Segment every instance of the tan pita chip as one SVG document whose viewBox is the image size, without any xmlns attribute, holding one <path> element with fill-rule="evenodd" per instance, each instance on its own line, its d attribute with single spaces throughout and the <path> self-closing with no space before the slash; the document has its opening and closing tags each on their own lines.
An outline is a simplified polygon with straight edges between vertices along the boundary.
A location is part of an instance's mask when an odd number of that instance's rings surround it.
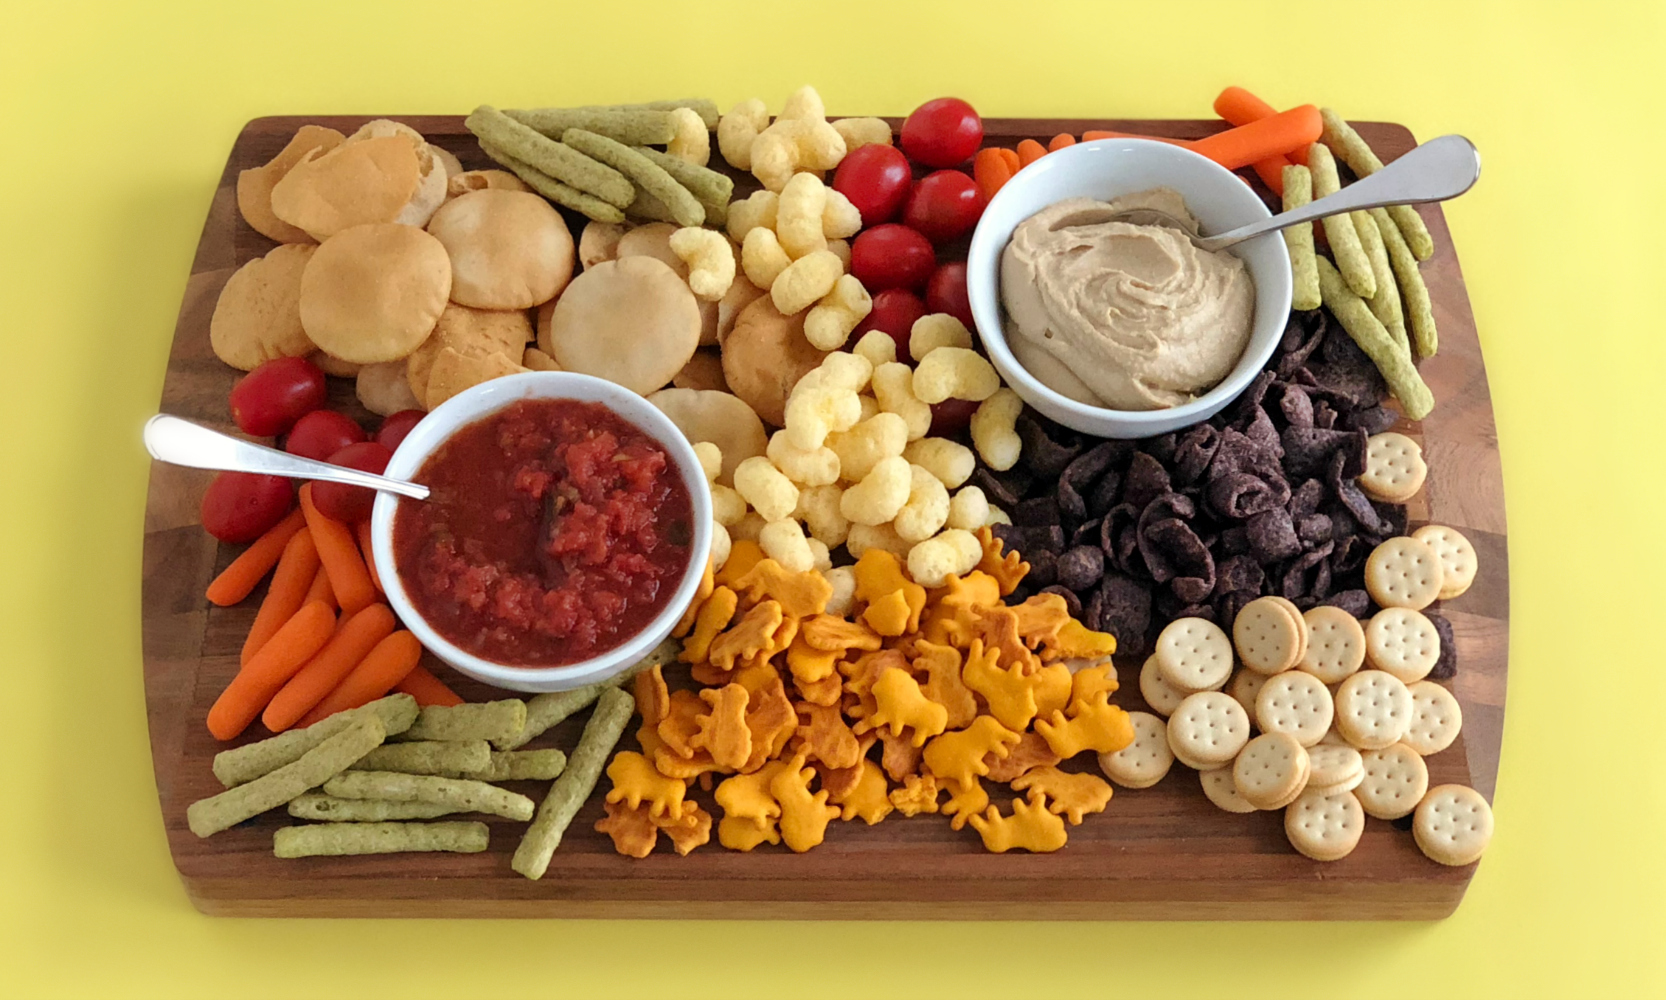
<svg viewBox="0 0 1666 1000">
<path fill-rule="evenodd" d="M 356 395 L 365 408 L 373 413 L 384 417 L 405 410 L 420 409 L 421 405 L 408 385 L 405 361 L 362 365 L 356 376 Z"/>
<path fill-rule="evenodd" d="M 435 359 L 429 381 L 426 401 L 430 409 L 437 407 L 453 396 L 469 388 L 498 377 L 523 372 L 525 368 L 501 354 L 493 354 L 482 357 L 464 355 L 449 347 L 442 347 Z"/>
<path fill-rule="evenodd" d="M 306 356 L 315 347 L 302 326 L 299 303 L 303 271 L 318 247 L 308 244 L 284 244 L 264 256 L 250 261 L 231 276 L 220 294 L 210 324 L 210 343 L 216 355 L 228 365 L 248 372 L 267 360 L 288 356 Z"/>
<path fill-rule="evenodd" d="M 363 365 L 404 359 L 429 336 L 448 301 L 452 271 L 444 247 L 425 231 L 411 226 L 383 223 L 355 226 L 327 239 L 310 258 L 301 280 L 300 315 L 308 336 L 318 347 L 339 358 Z M 404 144 L 404 139 L 370 140 L 350 148 L 388 141 Z"/>
<path fill-rule="evenodd" d="M 518 191 L 530 191 L 529 187 L 515 175 L 507 171 L 496 169 L 486 169 L 461 172 L 448 177 L 448 195 L 453 198 L 472 191 L 491 189 Z"/>
<path fill-rule="evenodd" d="M 523 352 L 522 365 L 530 370 L 539 371 L 562 371 L 560 367 L 551 357 L 535 347 L 528 346 Z"/>
<path fill-rule="evenodd" d="M 499 354 L 511 359 L 522 356 L 524 347 L 534 334 L 526 311 L 475 309 L 452 302 L 447 304 L 428 339 L 406 359 L 406 374 L 409 387 L 419 401 L 425 403 L 429 376 L 435 359 L 442 348 L 449 347 L 464 355 L 482 357 L 491 354 Z"/>
<path fill-rule="evenodd" d="M 345 378 L 355 378 L 363 366 L 334 357 L 321 350 L 315 350 L 306 357 L 327 375 Z"/>
<path fill-rule="evenodd" d="M 276 216 L 321 240 L 356 225 L 394 221 L 418 190 L 422 172 L 418 156 L 410 140 L 401 134 L 343 144 L 328 152 L 309 151 L 272 189 L 271 204 Z"/>
<path fill-rule="evenodd" d="M 705 349 L 697 351 L 687 364 L 672 380 L 673 387 L 700 390 L 714 390 L 728 392 L 728 387 L 724 374 L 720 355 L 716 351 Z"/>
<path fill-rule="evenodd" d="M 237 184 L 237 199 L 240 212 L 251 227 L 269 238 L 281 243 L 308 243 L 314 241 L 305 231 L 280 219 L 273 213 L 271 198 L 273 187 L 305 156 L 315 150 L 326 152 L 342 144 L 344 137 L 337 130 L 313 125 L 302 125 L 278 156 L 262 166 L 240 171 Z"/>
</svg>

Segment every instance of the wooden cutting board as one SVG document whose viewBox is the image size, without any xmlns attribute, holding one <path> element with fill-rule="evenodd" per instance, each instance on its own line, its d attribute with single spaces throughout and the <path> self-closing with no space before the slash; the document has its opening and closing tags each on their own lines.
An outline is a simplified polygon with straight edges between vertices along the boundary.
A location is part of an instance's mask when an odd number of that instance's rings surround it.
<svg viewBox="0 0 1666 1000">
<path fill-rule="evenodd" d="M 737 854 L 711 844 L 681 858 L 664 847 L 643 861 L 620 856 L 592 824 L 601 814 L 600 790 L 574 821 L 542 882 L 512 873 L 509 860 L 525 825 L 495 820 L 488 853 L 282 860 L 272 856 L 272 831 L 288 819 L 275 811 L 207 840 L 197 839 L 185 826 L 186 805 L 221 790 L 209 767 L 220 745 L 205 730 L 206 711 L 233 674 L 261 592 L 235 608 L 212 608 L 202 595 L 208 582 L 236 554 L 200 529 L 198 507 L 210 474 L 155 463 L 150 478 L 144 543 L 143 638 L 146 697 L 155 775 L 171 854 L 193 903 L 206 914 L 254 916 L 1086 919 L 1433 919 L 1456 909 L 1476 867 L 1446 868 L 1424 858 L 1406 830 L 1372 819 L 1357 850 L 1340 862 L 1320 865 L 1297 854 L 1284 839 L 1281 813 L 1227 814 L 1205 800 L 1194 772 L 1178 765 L 1158 787 L 1117 793 L 1108 810 L 1071 829 L 1068 847 L 1050 855 L 985 854 L 974 831 L 953 832 L 940 816 L 835 824 L 823 845 L 801 856 L 778 847 Z M 1442 608 L 1455 628 L 1461 663 L 1454 687 L 1466 716 L 1462 738 L 1429 761 L 1431 783 L 1470 783 L 1491 798 L 1497 773 L 1505 686 L 1509 587 L 1501 474 L 1488 387 L 1462 276 L 1440 209 L 1422 208 L 1437 251 L 1423 267 L 1441 332 L 1441 353 L 1421 366 L 1438 404 L 1429 420 L 1399 428 L 1423 441 L 1431 476 L 1409 511 L 1414 524 L 1433 520 L 1460 528 L 1478 549 L 1482 569 L 1472 590 Z M 215 359 L 207 329 L 219 291 L 235 268 L 273 246 L 243 222 L 234 206 L 237 171 L 268 161 L 303 122 L 353 131 L 369 117 L 256 119 L 238 137 L 208 214 L 177 324 L 159 410 L 232 431 L 226 397 L 239 374 Z M 1219 121 L 993 120 L 984 123 L 994 145 L 1098 128 L 1193 139 L 1221 129 Z M 489 165 L 455 115 L 401 118 L 459 156 L 467 168 Z M 1415 145 L 1409 130 L 1395 124 L 1357 123 L 1361 135 L 1388 161 Z M 331 405 L 368 420 L 346 380 L 332 379 Z M 1122 662 L 1118 704 L 1141 709 L 1134 664 Z M 548 733 L 533 746 L 573 747 L 583 718 Z M 494 692 L 430 663 L 469 700 L 489 699 Z M 540 797 L 547 783 L 516 783 L 516 789 Z M 267 735 L 256 725 L 245 741 Z"/>
</svg>

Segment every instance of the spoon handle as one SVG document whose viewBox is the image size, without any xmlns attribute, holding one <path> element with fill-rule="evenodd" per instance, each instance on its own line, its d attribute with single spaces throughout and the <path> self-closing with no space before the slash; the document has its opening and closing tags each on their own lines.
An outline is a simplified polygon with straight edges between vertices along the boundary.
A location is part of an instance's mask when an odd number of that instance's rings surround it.
<svg viewBox="0 0 1666 1000">
<path fill-rule="evenodd" d="M 1381 169 L 1328 196 L 1315 200 L 1304 206 L 1217 236 L 1196 239 L 1199 248 L 1213 251 L 1290 226 L 1348 212 L 1391 205 L 1442 201 L 1463 194 L 1477 181 L 1480 169 L 1480 154 L 1473 144 L 1461 135 L 1444 135 L 1422 144 Z"/>
<path fill-rule="evenodd" d="M 427 486 L 394 479 L 290 454 L 233 437 L 167 414 L 158 414 L 145 423 L 143 437 L 147 450 L 154 459 L 187 467 L 271 475 L 283 477 L 324 481 L 387 491 L 418 500 L 426 500 L 431 492 Z"/>
</svg>

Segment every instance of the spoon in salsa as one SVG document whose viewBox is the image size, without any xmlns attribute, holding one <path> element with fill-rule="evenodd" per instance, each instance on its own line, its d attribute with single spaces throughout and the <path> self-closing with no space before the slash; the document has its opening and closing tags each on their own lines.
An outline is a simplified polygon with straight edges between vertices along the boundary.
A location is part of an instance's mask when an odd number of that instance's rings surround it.
<svg viewBox="0 0 1666 1000">
<path fill-rule="evenodd" d="M 159 414 L 149 419 L 144 427 L 143 438 L 149 454 L 156 460 L 193 468 L 240 472 L 331 482 L 386 491 L 417 500 L 427 500 L 430 495 L 429 487 L 294 455 L 227 435 L 171 415 Z"/>
</svg>

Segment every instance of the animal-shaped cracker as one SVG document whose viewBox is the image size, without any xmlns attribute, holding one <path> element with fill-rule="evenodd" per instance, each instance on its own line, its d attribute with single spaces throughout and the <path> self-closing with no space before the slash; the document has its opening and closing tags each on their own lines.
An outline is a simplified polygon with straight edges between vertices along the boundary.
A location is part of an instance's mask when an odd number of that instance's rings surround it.
<svg viewBox="0 0 1666 1000">
<path fill-rule="evenodd" d="M 900 735 L 904 727 L 913 727 L 913 746 L 923 746 L 928 739 L 943 732 L 946 726 L 947 709 L 924 696 L 918 683 L 908 671 L 893 667 L 885 670 L 873 685 L 872 692 L 877 705 L 877 710 L 857 724 L 858 731 L 862 732 L 887 726 L 894 737 Z"/>
<path fill-rule="evenodd" d="M 934 775 L 928 774 L 909 774 L 902 779 L 902 785 L 891 790 L 889 794 L 890 801 L 895 808 L 905 816 L 911 817 L 923 813 L 937 813 L 939 809 L 938 799 L 941 789 Z"/>
<path fill-rule="evenodd" d="M 1018 733 L 1024 731 L 1036 715 L 1035 681 L 1022 673 L 1020 667 L 1002 668 L 1000 650 L 985 647 L 983 639 L 974 639 L 967 653 L 963 670 L 963 678 L 967 687 L 983 696 L 992 714 L 1007 728 Z"/>
<path fill-rule="evenodd" d="M 976 785 L 979 777 L 988 774 L 989 767 L 984 762 L 985 755 L 992 755 L 997 759 L 1007 756 L 1020 739 L 1020 734 L 1008 729 L 992 716 L 984 715 L 976 718 L 967 728 L 937 736 L 926 745 L 923 760 L 932 773 L 961 788 Z"/>
<path fill-rule="evenodd" d="M 1003 557 L 1004 542 L 994 537 L 991 527 L 983 526 L 974 533 L 983 549 L 983 554 L 976 568 L 994 578 L 999 583 L 1001 596 L 1010 595 L 1029 572 L 1031 565 L 1022 560 L 1017 552 L 1008 553 Z"/>
<path fill-rule="evenodd" d="M 696 803 L 686 801 L 683 817 L 674 820 L 668 816 L 652 818 L 652 822 L 667 835 L 679 855 L 684 856 L 697 847 L 709 842 L 713 817 Z"/>
<path fill-rule="evenodd" d="M 701 606 L 692 632 L 685 641 L 680 658 L 682 662 L 694 664 L 706 662 L 714 639 L 727 627 L 734 616 L 739 598 L 733 590 L 725 586 L 718 586 Z"/>
<path fill-rule="evenodd" d="M 911 667 L 916 674 L 925 673 L 927 680 L 922 689 L 928 698 L 944 706 L 947 711 L 947 727 L 953 729 L 966 727 L 977 716 L 977 703 L 972 691 L 965 685 L 962 675 L 962 656 L 959 650 L 950 645 L 942 645 L 921 639 L 914 644 L 915 656 Z"/>
<path fill-rule="evenodd" d="M 757 542 L 749 540 L 737 540 L 732 542 L 730 554 L 723 567 L 715 574 L 714 581 L 717 586 L 726 586 L 733 590 L 737 588 L 740 580 L 766 557 Z"/>
<path fill-rule="evenodd" d="M 839 659 L 841 652 L 834 650 L 820 650 L 810 646 L 802 631 L 796 637 L 787 651 L 787 667 L 796 681 L 808 683 L 819 681 L 835 673 L 835 665 Z"/>
<path fill-rule="evenodd" d="M 664 720 L 669 710 L 669 694 L 660 664 L 655 664 L 651 669 L 639 673 L 634 680 L 634 691 L 638 714 L 642 717 L 644 727 L 655 727 Z"/>
<path fill-rule="evenodd" d="M 964 648 L 971 640 L 976 629 L 976 609 L 995 606 L 1000 603 L 1001 589 L 995 578 L 986 573 L 975 570 L 963 577 L 951 574 L 946 578 L 941 596 L 925 617 L 922 632 L 931 642 Z"/>
<path fill-rule="evenodd" d="M 1000 815 L 996 807 L 990 806 L 983 816 L 971 816 L 970 822 L 980 835 L 986 850 L 996 853 L 1019 849 L 1035 852 L 1051 852 L 1064 847 L 1068 836 L 1064 820 L 1048 810 L 1045 794 L 1031 790 L 1028 801 L 1012 799 L 1013 814 L 1009 817 Z"/>
<path fill-rule="evenodd" d="M 811 761 L 810 765 L 816 770 L 821 789 L 829 792 L 830 800 L 837 806 L 843 797 L 849 793 L 860 780 L 862 772 L 861 763 L 859 759 L 856 764 L 846 768 L 831 768 L 821 761 Z M 798 748 L 790 744 L 788 748 L 796 752 Z"/>
<path fill-rule="evenodd" d="M 1094 659 L 1108 657 L 1117 650 L 1117 638 L 1109 633 L 1090 630 L 1078 621 L 1071 619 L 1064 623 L 1044 650 L 1043 655 L 1045 659 L 1080 658 Z"/>
<path fill-rule="evenodd" d="M 642 754 L 651 759 L 656 759 L 656 770 L 658 767 L 657 755 L 662 749 L 673 756 L 658 733 L 657 726 L 645 722 L 638 729 L 636 735 Z"/>
<path fill-rule="evenodd" d="M 746 723 L 748 692 L 741 684 L 732 683 L 720 688 L 710 688 L 699 691 L 699 697 L 709 708 L 708 713 L 696 716 L 697 732 L 690 742 L 693 746 L 707 750 L 716 764 L 723 768 L 738 769 L 747 762 L 751 754 L 751 735 Z"/>
<path fill-rule="evenodd" d="M 1047 742 L 1050 748 L 1065 760 L 1084 750 L 1111 753 L 1122 749 L 1132 742 L 1134 734 L 1132 723 L 1126 711 L 1108 703 L 1108 693 L 1101 692 L 1088 699 L 1072 701 L 1067 712 L 1054 712 L 1050 720 L 1036 721 L 1035 729 Z"/>
<path fill-rule="evenodd" d="M 753 604 L 772 599 L 778 603 L 787 617 L 801 619 L 824 612 L 833 589 L 820 572 L 789 572 L 773 559 L 764 558 L 736 581 L 735 589 Z"/>
<path fill-rule="evenodd" d="M 667 815 L 673 819 L 681 819 L 684 809 L 684 796 L 688 786 L 682 781 L 666 777 L 657 771 L 653 762 L 639 753 L 628 751 L 619 751 L 607 767 L 607 774 L 614 786 L 606 795 L 606 802 L 622 802 L 632 809 L 647 803 L 651 816 Z"/>
<path fill-rule="evenodd" d="M 870 602 L 862 614 L 862 621 L 881 635 L 892 637 L 900 636 L 909 631 L 908 625 L 915 613 L 908 603 L 904 591 L 898 590 L 884 595 Z"/>
<path fill-rule="evenodd" d="M 698 717 L 706 712 L 706 705 L 693 691 L 679 690 L 671 693 L 668 704 L 668 711 L 657 727 L 658 735 L 668 749 L 678 756 L 691 759 L 699 749 L 692 743 L 698 731 Z"/>
<path fill-rule="evenodd" d="M 841 807 L 841 818 L 846 821 L 859 817 L 870 826 L 880 822 L 895 809 L 889 798 L 886 779 L 878 764 L 870 760 L 862 760 L 860 764 L 860 777 L 853 787 L 842 796 L 833 797 Z"/>
<path fill-rule="evenodd" d="M 774 601 L 765 601 L 754 606 L 743 615 L 739 621 L 713 640 L 710 647 L 709 660 L 712 665 L 724 671 L 734 670 L 738 660 L 750 659 L 771 648 L 776 640 L 776 632 L 782 625 L 784 618 L 781 605 Z"/>
<path fill-rule="evenodd" d="M 980 781 L 975 780 L 969 785 L 963 786 L 949 785 L 949 799 L 941 805 L 940 812 L 951 817 L 950 824 L 952 830 L 961 830 L 971 818 L 986 809 L 991 804 L 987 792 Z"/>
<path fill-rule="evenodd" d="M 768 660 L 760 655 L 726 675 L 729 683 L 738 684 L 747 691 L 749 695 L 766 687 L 772 682 L 781 679 L 780 671 Z"/>
<path fill-rule="evenodd" d="M 714 566 L 712 560 L 709 558 L 696 594 L 672 633 L 674 637 L 680 638 L 686 636 L 695 624 L 698 612 L 708 597 L 714 592 L 715 586 Z"/>
<path fill-rule="evenodd" d="M 861 698 L 871 699 L 873 686 L 886 670 L 894 668 L 909 671 L 910 663 L 900 650 L 887 649 L 876 652 L 868 653 L 838 665 L 845 677 L 844 686 L 845 690 Z"/>
<path fill-rule="evenodd" d="M 977 618 L 976 635 L 983 640 L 985 648 L 999 650 L 1003 667 L 1018 668 L 1025 676 L 1040 668 L 1040 660 L 1025 644 L 1018 630 L 1019 616 L 1014 609 L 1004 606 L 998 606 L 993 608 L 982 608 L 975 612 Z"/>
<path fill-rule="evenodd" d="M 1108 694 L 1114 693 L 1119 687 L 1115 674 L 1115 667 L 1107 663 L 1100 666 L 1084 668 L 1072 674 L 1071 700 L 1091 700 L 1093 696 L 1101 692 Z"/>
<path fill-rule="evenodd" d="M 766 766 L 765 762 L 781 752 L 796 729 L 797 717 L 791 701 L 786 697 L 783 682 L 778 678 L 750 695 L 745 722 L 751 734 L 751 754 L 741 770 L 745 772 L 755 772 Z"/>
<path fill-rule="evenodd" d="M 609 835 L 617 852 L 630 857 L 643 858 L 652 852 L 656 844 L 659 828 L 650 816 L 648 805 L 642 804 L 633 807 L 623 802 L 611 800 L 604 804 L 605 817 L 594 824 L 594 829 Z"/>
<path fill-rule="evenodd" d="M 803 743 L 800 753 L 820 761 L 833 768 L 849 768 L 861 758 L 857 738 L 845 721 L 837 706 L 829 707 L 800 701 L 796 708 L 798 723 L 795 734 Z"/>
<path fill-rule="evenodd" d="M 887 730 L 882 728 L 875 731 L 882 744 L 882 757 L 881 762 L 887 776 L 894 781 L 902 781 L 909 775 L 918 773 L 923 759 L 923 747 L 915 745 L 909 736 L 893 735 Z"/>
<path fill-rule="evenodd" d="M 1053 712 L 1065 709 L 1071 699 L 1073 687 L 1073 678 L 1068 668 L 1061 662 L 1036 670 L 1033 674 L 1037 718 L 1049 718 Z"/>
<path fill-rule="evenodd" d="M 761 826 L 749 820 L 725 816 L 718 824 L 718 842 L 727 849 L 748 852 L 762 843 L 776 844 L 781 843 L 776 821 L 771 820 Z"/>
<path fill-rule="evenodd" d="M 810 617 L 802 623 L 801 632 L 809 645 L 816 649 L 843 652 L 853 649 L 868 651 L 877 651 L 883 647 L 883 638 L 866 626 L 831 615 L 823 614 Z"/>
<path fill-rule="evenodd" d="M 1066 818 L 1071 825 L 1080 825 L 1085 814 L 1103 812 L 1109 803 L 1113 792 L 1111 784 L 1091 773 L 1065 773 L 1052 765 L 1034 769 L 1014 780 L 1011 785 L 1015 790 L 1039 792 L 1046 796 L 1051 811 Z"/>
<path fill-rule="evenodd" d="M 743 820 L 762 826 L 771 823 L 781 815 L 781 808 L 770 789 L 770 783 L 787 767 L 783 761 L 769 761 L 754 773 L 731 776 L 717 785 L 714 795 L 717 803 L 724 811 L 725 818 Z"/>
<path fill-rule="evenodd" d="M 800 755 L 793 758 L 770 782 L 770 790 L 781 809 L 779 823 L 783 840 L 792 851 L 801 853 L 821 843 L 828 823 L 840 816 L 840 810 L 827 804 L 828 792 L 810 793 L 809 785 L 815 774 L 814 770 L 805 766 L 804 756 Z"/>
<path fill-rule="evenodd" d="M 991 754 L 986 756 L 983 763 L 988 767 L 987 777 L 994 782 L 1007 783 L 1035 768 L 1057 764 L 1061 759 L 1038 733 L 1025 732 L 1004 759 Z"/>
<path fill-rule="evenodd" d="M 1056 644 L 1061 627 L 1072 620 L 1063 597 L 1055 593 L 1035 594 L 1010 610 L 1016 615 L 1016 630 L 1028 648 L 1033 650 L 1045 644 Z"/>
<path fill-rule="evenodd" d="M 683 757 L 672 750 L 669 746 L 661 745 L 654 750 L 652 759 L 656 770 L 664 776 L 686 781 L 721 770 L 711 757 L 708 751 L 701 749 L 696 751 L 692 757 Z"/>
<path fill-rule="evenodd" d="M 920 617 L 927 603 L 927 590 L 908 578 L 898 558 L 892 553 L 880 548 L 868 548 L 853 568 L 856 584 L 855 596 L 858 601 L 869 605 L 869 610 L 864 612 L 862 620 L 882 635 L 899 636 L 919 629 Z M 877 619 L 883 620 L 888 628 L 881 628 Z M 900 602 L 889 595 L 902 594 Z M 875 605 L 881 609 L 871 617 Z"/>
<path fill-rule="evenodd" d="M 795 687 L 804 700 L 813 704 L 831 707 L 839 706 L 843 692 L 843 680 L 835 673 L 815 682 L 795 681 Z"/>
</svg>

